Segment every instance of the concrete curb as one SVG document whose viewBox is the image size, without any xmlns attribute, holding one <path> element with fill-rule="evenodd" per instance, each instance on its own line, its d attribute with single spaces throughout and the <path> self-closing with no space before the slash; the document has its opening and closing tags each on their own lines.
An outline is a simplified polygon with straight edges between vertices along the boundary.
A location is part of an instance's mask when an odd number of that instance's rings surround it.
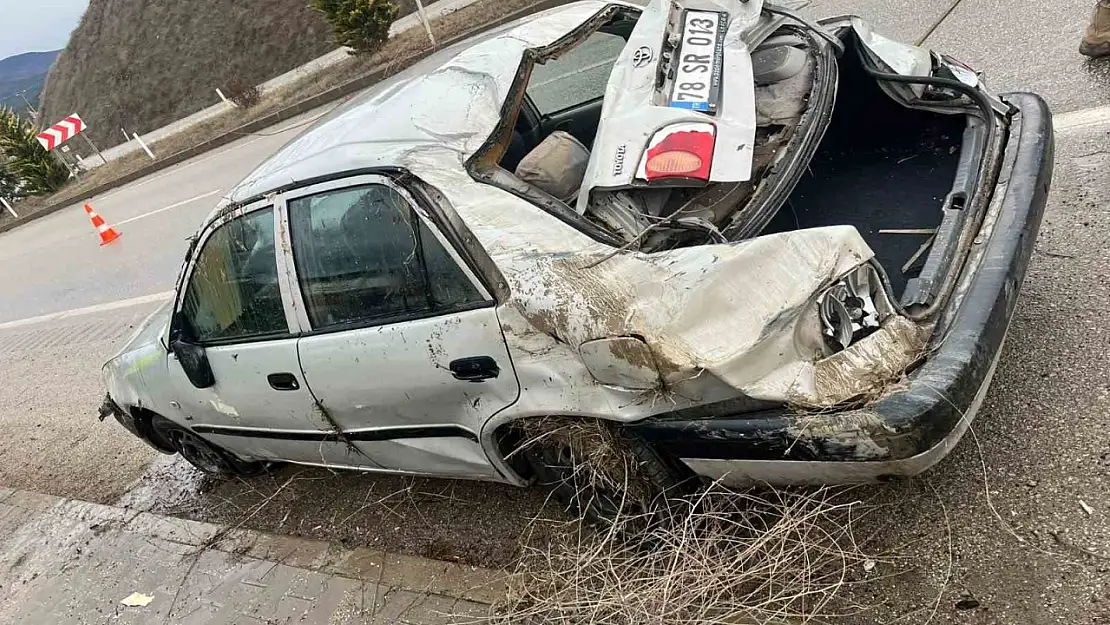
<svg viewBox="0 0 1110 625">
<path fill-rule="evenodd" d="M 267 128 L 362 90 L 405 69 L 436 52 L 475 35 L 529 15 L 566 4 L 567 0 L 541 0 L 534 4 L 485 24 L 480 28 L 440 42 L 437 49 L 424 51 L 402 61 L 381 66 L 360 77 L 247 124 L 193 147 L 160 159 L 140 169 L 87 191 L 45 207 L 34 213 L 16 220 L 0 223 L 0 233 L 10 231 L 23 225 L 132 182 L 242 138 L 247 135 Z"/>
<path fill-rule="evenodd" d="M 504 597 L 507 590 L 504 572 L 405 555 L 391 554 L 367 547 L 350 548 L 334 543 L 265 533 L 185 520 L 138 511 L 0 487 L 0 511 L 16 509 L 21 515 L 4 533 L 11 537 L 22 524 L 37 523 L 44 527 L 55 525 L 88 537 L 83 543 L 87 552 L 89 543 L 107 535 L 148 543 L 164 543 L 180 546 L 178 556 L 198 555 L 203 552 L 218 552 L 235 561 L 258 560 L 305 571 L 378 585 L 391 591 L 441 597 L 478 604 L 489 605 Z M 0 521 L 10 521 L 16 515 L 0 513 Z M 11 555 L 0 551 L 0 562 Z M 52 536 L 42 536 L 50 544 Z"/>
</svg>

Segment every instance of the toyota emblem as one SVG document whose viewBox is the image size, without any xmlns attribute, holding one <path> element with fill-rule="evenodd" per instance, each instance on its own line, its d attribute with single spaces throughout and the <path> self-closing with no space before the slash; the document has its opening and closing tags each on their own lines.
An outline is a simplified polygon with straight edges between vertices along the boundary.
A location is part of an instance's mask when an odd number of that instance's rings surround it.
<svg viewBox="0 0 1110 625">
<path fill-rule="evenodd" d="M 654 56 L 653 50 L 647 46 L 642 46 L 634 52 L 632 60 L 635 68 L 641 68 L 645 66 L 653 60 Z"/>
</svg>

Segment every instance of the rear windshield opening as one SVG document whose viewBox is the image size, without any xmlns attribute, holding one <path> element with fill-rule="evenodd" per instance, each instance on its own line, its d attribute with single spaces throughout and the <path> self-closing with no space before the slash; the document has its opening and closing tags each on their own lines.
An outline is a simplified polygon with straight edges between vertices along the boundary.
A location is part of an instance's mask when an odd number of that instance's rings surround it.
<svg viewBox="0 0 1110 625">
<path fill-rule="evenodd" d="M 523 160 L 550 136 L 558 131 L 568 134 L 587 151 L 591 148 L 599 126 L 604 96 L 613 67 L 624 48 L 636 22 L 637 13 L 621 12 L 615 19 L 557 56 L 534 65 L 525 91 L 527 96 L 519 113 L 509 146 L 500 162 L 501 168 L 514 173 Z"/>
</svg>

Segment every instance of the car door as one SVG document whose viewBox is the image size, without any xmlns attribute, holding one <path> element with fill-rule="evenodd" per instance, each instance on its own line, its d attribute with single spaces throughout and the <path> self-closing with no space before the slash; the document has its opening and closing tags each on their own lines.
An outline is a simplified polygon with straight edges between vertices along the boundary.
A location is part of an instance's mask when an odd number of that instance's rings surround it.
<svg viewBox="0 0 1110 625">
<path fill-rule="evenodd" d="M 387 470 L 462 477 L 497 478 L 496 474 L 477 438 L 486 419 L 517 400 L 519 387 L 496 313 L 496 303 L 475 272 L 460 257 L 425 212 L 404 189 L 382 176 L 363 176 L 313 187 L 286 195 L 290 240 L 299 298 L 296 304 L 303 332 L 298 344 L 301 368 L 307 384 L 332 421 L 342 429 L 347 441 Z"/>
<path fill-rule="evenodd" d="M 303 382 L 297 352 L 298 327 L 295 316 L 289 314 L 287 281 L 281 278 L 276 251 L 277 229 L 274 207 L 257 205 L 240 209 L 218 220 L 202 235 L 179 292 L 171 334 L 176 339 L 202 346 L 216 383 L 208 388 L 197 388 L 187 376 L 176 356 L 170 353 L 169 369 L 176 403 L 187 426 L 222 447 L 247 458 L 344 465 L 359 464 L 348 457 L 352 453 L 328 434 L 332 429 L 320 416 L 313 397 Z M 372 464 L 362 456 L 362 464 Z"/>
</svg>

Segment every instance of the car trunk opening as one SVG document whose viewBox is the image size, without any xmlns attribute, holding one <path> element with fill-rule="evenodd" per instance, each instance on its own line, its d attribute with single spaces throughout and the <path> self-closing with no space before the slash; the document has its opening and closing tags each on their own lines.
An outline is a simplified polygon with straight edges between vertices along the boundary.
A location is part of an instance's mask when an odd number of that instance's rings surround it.
<svg viewBox="0 0 1110 625">
<path fill-rule="evenodd" d="M 895 295 L 901 296 L 910 280 L 918 276 L 927 259 L 935 232 L 940 226 L 946 209 L 962 210 L 970 198 L 962 185 L 961 170 L 978 162 L 982 146 L 973 139 L 983 126 L 978 119 L 958 114 L 944 114 L 908 108 L 884 93 L 875 79 L 865 73 L 851 46 L 840 64 L 839 87 L 831 123 L 819 148 L 785 205 L 764 230 L 763 234 L 834 225 L 851 225 L 857 228 L 887 272 Z M 967 132 L 970 143 L 967 155 L 961 154 Z"/>
<path fill-rule="evenodd" d="M 857 19 L 830 20 L 828 30 L 768 11 L 746 17 L 739 8 L 733 18 L 747 25 L 726 45 L 734 49 L 722 77 L 723 85 L 750 84 L 750 90 L 725 91 L 716 114 L 681 110 L 672 102 L 673 56 L 647 45 L 667 32 L 669 42 L 685 15 L 656 2 L 643 11 L 612 6 L 551 47 L 529 51 L 503 112 L 502 126 L 468 164 L 473 176 L 526 199 L 596 239 L 622 249 L 648 253 L 745 240 L 760 236 L 830 226 L 853 226 L 862 236 L 889 278 L 891 294 L 919 321 L 931 316 L 945 299 L 985 207 L 984 164 L 996 161 L 990 147 L 999 140 L 999 117 L 1007 106 L 981 92 L 976 73 L 949 58 L 882 38 Z M 750 151 L 740 173 L 732 153 Z M 680 169 L 697 175 L 668 175 Z"/>
</svg>

